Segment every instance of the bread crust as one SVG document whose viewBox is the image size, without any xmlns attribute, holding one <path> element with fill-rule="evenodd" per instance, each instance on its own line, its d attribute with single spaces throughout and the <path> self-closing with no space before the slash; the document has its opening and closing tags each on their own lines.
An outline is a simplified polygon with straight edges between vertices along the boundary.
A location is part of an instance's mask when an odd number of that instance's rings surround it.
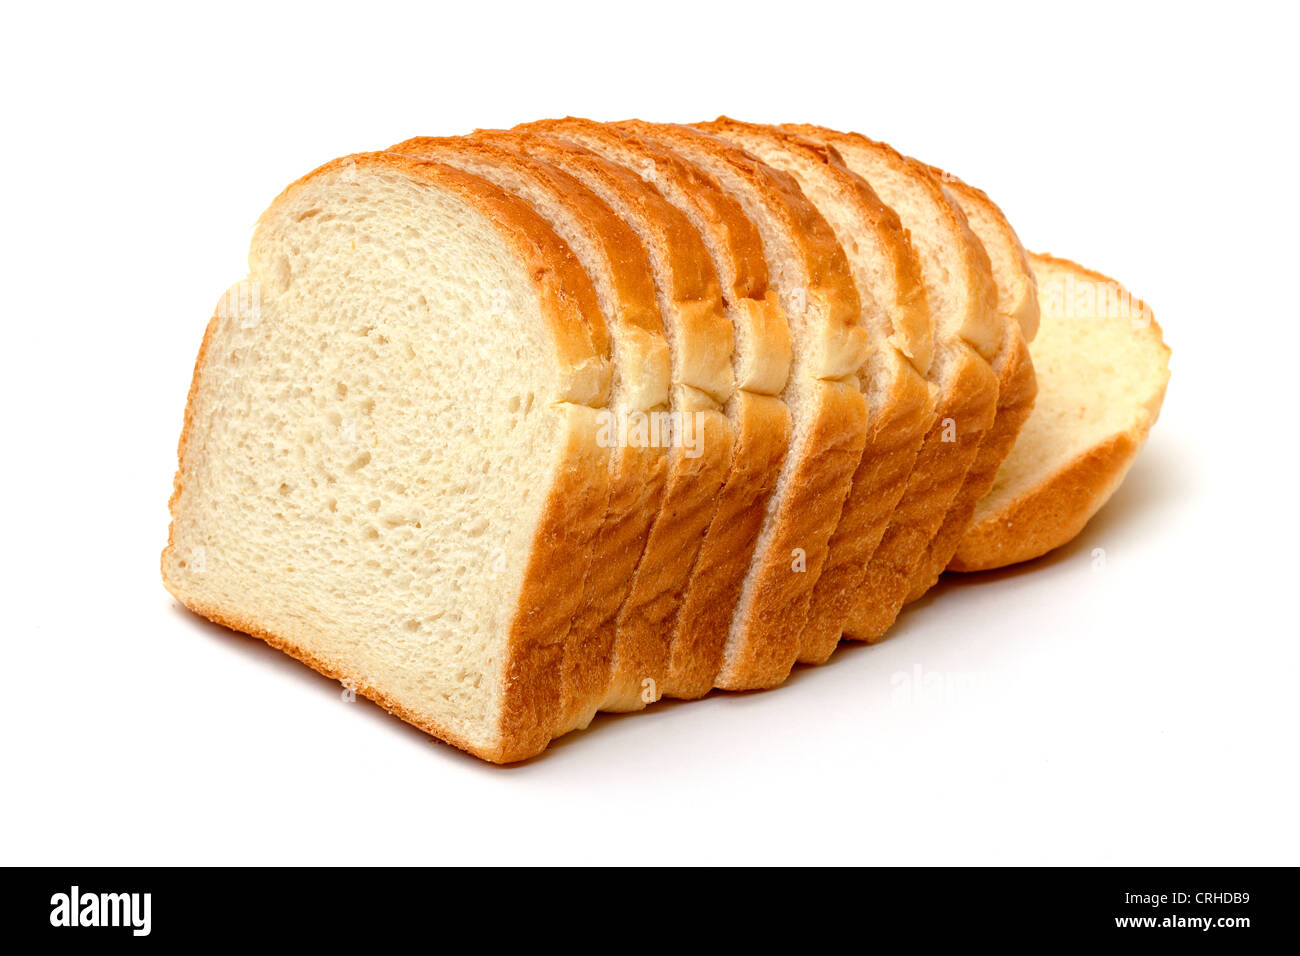
<svg viewBox="0 0 1300 956">
<path fill-rule="evenodd" d="M 810 599 L 866 440 L 868 413 L 865 399 L 855 383 L 816 382 L 818 412 L 810 423 L 803 455 L 792 464 L 780 508 L 765 516 L 772 526 L 765 554 L 755 556 L 749 574 L 748 601 L 743 593 L 733 615 L 722 667 L 714 681 L 717 687 L 730 690 L 752 690 L 779 686 L 788 676 L 800 653 L 800 639 Z"/>
<path fill-rule="evenodd" d="M 539 754 L 549 742 L 561 690 L 554 671 L 562 650 L 571 600 L 585 574 L 597 522 L 608 496 L 608 453 L 595 445 L 592 423 L 597 409 L 568 401 L 563 394 L 556 397 L 565 428 L 557 438 L 557 472 L 534 537 L 534 545 L 506 642 L 507 659 L 503 667 L 499 727 L 496 742 L 486 745 L 471 742 L 441 724 L 402 705 L 370 685 L 358 681 L 358 691 L 416 727 L 484 759 L 502 764 Z M 391 154 L 360 154 L 330 162 L 290 185 L 262 218 L 265 222 L 290 193 L 309 181 L 371 168 L 394 171 L 420 183 L 448 190 L 485 215 L 519 254 L 535 283 L 543 315 L 556 343 L 556 361 L 565 363 L 562 389 L 603 399 L 608 395 L 608 338 L 589 279 L 568 248 L 530 207 L 484 180 L 444 165 Z M 190 477 L 188 472 L 195 439 L 195 406 L 221 319 L 215 315 L 208 325 L 196 361 L 178 448 L 178 469 L 169 506 L 172 520 L 160 565 L 165 586 L 185 606 L 216 623 L 254 635 L 336 680 L 353 677 L 341 663 L 314 655 L 286 635 L 273 634 L 252 619 L 212 606 L 187 592 L 184 581 L 174 575 L 176 514 Z"/>
<path fill-rule="evenodd" d="M 759 232 L 740 206 L 708 173 L 660 146 L 627 130 L 581 118 L 571 117 L 557 120 L 545 120 L 522 125 L 519 129 L 580 145 L 630 169 L 662 187 L 672 186 L 665 198 L 678 197 L 688 207 L 682 209 L 701 233 L 706 233 L 719 252 L 712 261 L 722 285 L 722 293 L 735 321 L 737 343 L 748 343 L 747 364 L 738 357 L 734 368 L 736 388 L 775 396 L 784 388 L 791 365 L 791 341 L 786 317 L 770 290 L 767 265 Z"/>
<path fill-rule="evenodd" d="M 945 384 L 932 426 L 924 438 L 906 488 L 864 575 L 862 587 L 844 627 L 844 637 L 875 643 L 894 623 L 911 586 L 911 579 L 928 543 L 938 530 L 961 485 L 995 413 L 997 380 L 991 368 L 972 348 L 960 342 L 939 362 L 951 364 L 940 377 Z"/>
<path fill-rule="evenodd" d="M 995 418 L 984 435 L 959 491 L 911 578 L 911 588 L 904 603 L 918 600 L 934 585 L 957 551 L 970 525 L 978 503 L 991 489 L 1000 466 L 1011 450 L 1024 423 L 1031 413 L 1037 391 L 1035 370 L 1019 324 L 1009 317 L 1003 351 L 994 362 L 993 369 L 999 379 Z"/>
<path fill-rule="evenodd" d="M 875 417 L 847 499 L 828 546 L 827 557 L 810 600 L 806 623 L 800 638 L 799 662 L 820 664 L 826 661 L 837 647 L 851 613 L 862 595 L 871 589 L 865 583 L 868 568 L 908 487 L 908 479 L 913 472 L 928 429 L 935 418 L 935 398 L 927 382 L 911 373 L 894 377 L 886 411 Z"/>
<path fill-rule="evenodd" d="M 1138 410 L 1131 428 L 1108 437 L 1043 477 L 1040 482 L 994 510 L 982 513 L 977 509 L 975 521 L 966 529 L 948 570 L 964 572 L 988 570 L 1035 559 L 1075 538 L 1119 486 L 1158 417 L 1168 380 L 1168 348 L 1161 329 L 1145 303 L 1137 303 L 1145 322 L 1140 332 L 1149 339 L 1150 347 L 1162 355 L 1165 368 L 1164 378 L 1153 391 L 1150 402 Z M 1047 255 L 1029 254 L 1032 266 L 1054 266 L 1074 273 L 1093 282 L 1109 285 L 1128 295 L 1121 283 L 1069 260 Z"/>
<path fill-rule="evenodd" d="M 751 561 L 770 495 L 789 447 L 791 422 L 788 407 L 778 398 L 741 390 L 733 398 L 727 412 L 735 427 L 736 440 L 731 470 L 719 495 L 674 623 L 669 664 L 663 686 L 664 696 L 689 699 L 707 695 L 723 665 L 731 615 L 739 599 L 746 572 Z"/>
</svg>

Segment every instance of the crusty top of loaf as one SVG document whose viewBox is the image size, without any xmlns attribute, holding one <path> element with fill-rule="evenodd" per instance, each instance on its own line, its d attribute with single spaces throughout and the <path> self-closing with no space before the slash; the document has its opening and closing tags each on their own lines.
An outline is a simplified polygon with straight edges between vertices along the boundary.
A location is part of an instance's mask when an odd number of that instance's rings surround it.
<svg viewBox="0 0 1300 956">
<path fill-rule="evenodd" d="M 856 222 L 880 237 L 878 253 L 887 258 L 895 290 L 895 301 L 877 303 L 885 312 L 892 327 L 893 341 L 923 375 L 928 371 L 933 355 L 933 329 L 919 261 L 896 212 L 884 203 L 865 180 L 851 171 L 835 149 L 777 127 L 743 122 L 723 116 L 713 121 L 693 125 L 705 131 L 734 136 L 742 146 L 747 137 L 777 145 L 798 159 L 818 164 L 833 183 L 842 200 L 851 204 Z"/>
<path fill-rule="evenodd" d="M 359 170 L 390 172 L 421 185 L 451 193 L 487 218 L 520 257 L 536 285 L 543 314 L 548 321 L 558 367 L 560 395 L 556 399 L 598 408 L 607 405 L 612 381 L 609 334 L 588 275 L 568 246 L 529 205 L 484 179 L 440 163 L 387 152 L 356 154 L 332 160 L 289 185 L 260 217 L 257 229 L 269 228 L 288 197 L 309 183 L 332 179 L 340 190 L 355 186 Z"/>
<path fill-rule="evenodd" d="M 926 165 L 904 156 L 887 144 L 870 139 L 858 133 L 846 133 L 810 124 L 783 124 L 783 128 L 818 142 L 833 146 L 846 156 L 849 166 L 854 167 L 853 153 L 868 154 L 925 197 L 936 227 L 943 232 L 944 249 L 960 269 L 959 274 L 948 277 L 951 289 L 960 293 L 960 313 L 949 317 L 957 328 L 942 329 L 944 316 L 933 299 L 930 304 L 941 331 L 956 332 L 989 362 L 997 355 L 1003 338 L 1003 320 L 997 309 L 997 295 L 992 276 L 992 266 L 982 244 L 974 234 L 960 209 L 944 194 L 942 184 Z M 885 192 L 880 184 L 872 184 L 878 193 Z"/>
<path fill-rule="evenodd" d="M 969 218 L 979 214 L 988 229 L 995 230 L 1000 248 L 990 248 L 986 241 L 985 248 L 990 257 L 998 284 L 999 306 L 1009 318 L 1018 323 L 1026 341 L 1032 341 L 1037 331 L 1040 317 L 1036 286 L 1026 251 L 1009 221 L 1001 209 L 984 191 L 965 182 L 944 170 L 931 166 L 931 172 L 955 198 Z M 998 269 L 999 252 L 1007 256 L 1009 268 Z"/>
<path fill-rule="evenodd" d="M 810 303 L 817 298 L 825 305 L 819 317 L 824 327 L 808 330 L 817 341 L 810 353 L 818 356 L 809 372 L 818 377 L 832 379 L 856 373 L 870 351 L 864 331 L 858 326 L 861 304 L 846 256 L 829 224 L 803 193 L 792 176 L 772 168 L 741 149 L 713 135 L 686 126 L 630 120 L 621 122 L 617 126 L 683 154 L 688 159 L 707 156 L 741 178 L 761 201 L 766 215 L 773 220 L 793 249 L 808 287 L 804 290 Z"/>
<path fill-rule="evenodd" d="M 603 198 L 608 198 L 614 209 L 635 216 L 647 246 L 651 245 L 666 267 L 660 277 L 671 285 L 661 291 L 675 308 L 664 316 L 665 328 L 669 332 L 675 383 L 687 384 L 724 403 L 734 388 L 731 363 L 733 344 L 732 328 L 721 308 L 721 287 L 703 240 L 689 220 L 653 187 L 628 168 L 574 143 L 520 130 L 479 130 L 474 136 L 552 163 L 583 181 Z"/>
<path fill-rule="evenodd" d="M 587 119 L 570 117 L 527 124 L 518 128 L 587 147 L 633 170 L 663 191 L 670 202 L 679 203 L 706 241 L 738 334 L 735 358 L 737 387 L 765 394 L 780 394 L 789 374 L 791 347 L 787 318 L 769 287 L 769 274 L 760 232 L 738 202 L 706 171 L 665 148 L 631 132 Z"/>
</svg>

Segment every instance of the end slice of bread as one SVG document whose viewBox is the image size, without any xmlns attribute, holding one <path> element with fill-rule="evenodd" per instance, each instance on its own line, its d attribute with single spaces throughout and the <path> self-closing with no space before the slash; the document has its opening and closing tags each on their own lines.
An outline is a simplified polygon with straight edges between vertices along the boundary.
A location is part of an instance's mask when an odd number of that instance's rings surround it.
<svg viewBox="0 0 1300 956">
<path fill-rule="evenodd" d="M 1038 382 L 1038 398 L 1013 448 L 999 470 L 991 491 L 979 503 L 949 569 L 956 571 L 980 571 L 1034 559 L 1073 539 L 1118 488 L 1158 417 L 1168 383 L 1170 351 L 1150 309 L 1116 281 L 1064 259 L 1030 253 L 1029 260 L 1037 283 L 1041 320 L 1032 347 Z"/>
<path fill-rule="evenodd" d="M 611 393 L 610 342 L 594 289 L 569 248 L 529 205 L 482 179 L 444 165 L 388 154 L 366 154 L 334 161 L 291 185 L 261 217 L 250 252 L 251 311 L 221 310 L 208 327 L 196 366 L 180 446 L 169 542 L 162 556 L 163 581 L 178 600 L 201 615 L 264 639 L 420 728 L 490 761 L 510 762 L 540 753 L 553 735 L 564 641 L 609 492 L 609 451 L 596 443 L 597 417 Z"/>
</svg>

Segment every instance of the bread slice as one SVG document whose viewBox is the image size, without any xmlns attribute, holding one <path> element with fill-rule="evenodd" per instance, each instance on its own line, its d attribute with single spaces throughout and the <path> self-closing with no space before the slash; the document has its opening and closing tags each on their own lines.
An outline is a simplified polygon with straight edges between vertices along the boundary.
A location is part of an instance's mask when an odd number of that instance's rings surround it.
<svg viewBox="0 0 1300 956">
<path fill-rule="evenodd" d="M 1033 253 L 1028 258 L 1037 282 L 1042 320 L 1032 347 L 1039 385 L 1037 401 L 1013 449 L 1000 468 L 992 489 L 979 503 L 950 568 L 957 571 L 987 570 L 1033 559 L 1071 540 L 1106 502 L 1123 479 L 1158 416 L 1169 378 L 1169 350 L 1150 309 L 1115 281 L 1070 261 Z"/>
<path fill-rule="evenodd" d="M 990 364 L 1001 345 L 1002 325 L 996 311 L 996 292 L 989 258 L 959 209 L 945 196 L 940 182 L 921 164 L 904 157 L 886 145 L 854 133 L 842 133 L 815 126 L 789 125 L 785 129 L 837 150 L 848 167 L 867 181 L 886 204 L 895 210 L 919 254 L 935 331 L 935 352 L 929 375 L 938 389 L 935 418 L 922 444 L 902 498 L 865 571 L 861 593 L 845 624 L 845 637 L 876 641 L 890 628 L 910 591 L 916 569 L 960 489 L 985 433 L 994 420 L 998 383 Z"/>
<path fill-rule="evenodd" d="M 524 131 L 479 131 L 475 135 L 561 167 L 597 194 L 633 229 L 649 253 L 672 360 L 672 411 L 682 416 L 682 437 L 669 448 L 668 477 L 664 497 L 623 604 L 618 610 L 615 646 L 644 649 L 653 655 L 633 662 L 619 661 L 602 708 L 613 711 L 634 711 L 657 699 L 666 687 L 672 654 L 672 625 L 732 461 L 736 431 L 722 410 L 734 391 L 732 364 L 734 336 L 724 309 L 720 283 L 703 240 L 689 220 L 638 174 L 577 144 Z M 612 618 L 602 626 L 615 626 Z"/>
<path fill-rule="evenodd" d="M 488 760 L 504 763 L 537 754 L 552 736 L 564 639 L 609 490 L 608 452 L 595 441 L 597 417 L 610 393 L 609 339 L 592 285 L 570 250 L 529 206 L 481 179 L 442 165 L 371 153 L 333 161 L 290 186 L 261 217 L 250 251 L 251 315 L 221 311 L 208 326 L 198 358 L 181 437 L 169 542 L 161 558 L 164 583 L 180 602 L 203 616 L 264 639 L 427 732 Z"/>
<path fill-rule="evenodd" d="M 586 147 L 638 173 L 690 221 L 707 248 L 721 285 L 724 307 L 735 334 L 734 372 L 737 387 L 725 409 L 735 428 L 736 443 L 729 471 L 671 629 L 671 655 L 663 695 L 691 699 L 709 693 L 722 666 L 732 612 L 738 600 L 765 512 L 789 444 L 790 414 L 779 395 L 788 377 L 791 355 L 788 321 L 770 285 L 760 234 L 739 204 L 708 174 L 670 151 L 616 127 L 572 117 L 529 124 L 527 130 Z"/>
<path fill-rule="evenodd" d="M 932 387 L 925 377 L 933 356 L 933 331 L 919 260 L 896 214 L 884 205 L 863 179 L 847 169 L 834 149 L 777 128 L 722 118 L 697 127 L 733 142 L 770 165 L 791 174 L 832 227 L 847 256 L 862 303 L 862 324 L 871 339 L 872 352 L 859 377 L 871 414 L 867 441 L 813 592 L 800 640 L 799 660 L 821 662 L 836 648 L 868 563 L 902 495 L 935 408 Z"/>
<path fill-rule="evenodd" d="M 618 126 L 661 145 L 704 169 L 739 203 L 760 232 L 773 285 L 789 319 L 793 350 L 792 372 L 781 395 L 793 416 L 790 447 L 772 495 L 730 626 L 723 666 L 714 684 L 732 690 L 772 687 L 785 680 L 799 653 L 799 640 L 811 594 L 866 440 L 868 409 L 856 377 L 870 350 L 866 333 L 860 324 L 861 305 L 845 254 L 830 226 L 800 190 L 796 181 L 722 139 L 687 127 L 630 122 Z"/>
<path fill-rule="evenodd" d="M 985 497 L 1031 411 L 1037 390 L 1035 373 L 1028 344 L 1039 325 L 1039 309 L 1034 278 L 1019 238 L 999 207 L 980 190 L 943 171 L 932 167 L 932 171 L 944 185 L 945 194 L 959 207 L 990 258 L 997 291 L 998 310 L 1003 320 L 1003 342 L 991 365 L 998 377 L 998 400 L 994 422 L 985 435 L 958 494 L 913 576 L 908 601 L 917 600 L 933 586 L 953 557 L 973 517 L 978 501 Z"/>
<path fill-rule="evenodd" d="M 639 415 L 661 414 L 669 410 L 670 353 L 656 295 L 650 257 L 637 235 L 608 205 L 577 180 L 552 165 L 495 144 L 463 138 L 416 138 L 394 146 L 391 151 L 446 163 L 486 179 L 530 204 L 570 247 L 592 278 L 613 342 L 614 374 L 610 403 L 611 417 L 598 440 L 612 447 L 610 497 L 566 644 L 562 681 L 564 706 L 557 718 L 556 733 L 587 725 L 608 694 L 612 675 L 641 676 L 658 657 L 657 640 L 638 634 L 644 645 L 629 644 L 630 631 L 617 636 L 609 624 L 627 596 L 635 565 L 645 548 L 654 517 L 659 513 L 667 478 L 667 450 L 662 443 L 642 444 L 621 440 L 618 424 Z"/>
</svg>

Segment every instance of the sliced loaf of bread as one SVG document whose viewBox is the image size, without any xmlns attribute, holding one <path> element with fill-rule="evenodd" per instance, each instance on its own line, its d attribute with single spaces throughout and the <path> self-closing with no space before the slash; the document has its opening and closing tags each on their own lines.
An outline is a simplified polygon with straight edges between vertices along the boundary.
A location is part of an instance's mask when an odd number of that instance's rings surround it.
<svg viewBox="0 0 1300 956">
<path fill-rule="evenodd" d="M 845 636 L 866 641 L 878 640 L 889 630 L 911 590 L 916 569 L 961 488 L 984 435 L 994 421 L 998 382 L 990 364 L 1002 342 L 1002 323 L 996 311 L 996 290 L 989 258 L 961 212 L 944 193 L 941 184 L 927 168 L 883 144 L 854 133 L 842 133 L 815 126 L 793 125 L 783 127 L 816 142 L 835 147 L 848 167 L 867 181 L 885 203 L 895 210 L 918 252 L 935 330 L 935 351 L 929 374 L 938 391 L 934 420 L 923 441 L 906 489 L 880 543 L 868 563 L 859 597 L 845 624 Z"/>
<path fill-rule="evenodd" d="M 605 702 L 613 680 L 625 678 L 624 684 L 653 669 L 659 656 L 657 640 L 620 644 L 610 623 L 628 595 L 632 575 L 662 503 L 667 471 L 667 449 L 663 444 L 620 441 L 617 423 L 669 411 L 671 362 L 649 254 L 639 238 L 622 217 L 574 177 L 543 161 L 490 142 L 456 138 L 414 138 L 393 147 L 391 151 L 446 163 L 486 179 L 529 203 L 570 247 L 592 279 L 611 336 L 614 363 L 610 411 L 596 440 L 611 450 L 611 494 L 566 643 L 562 680 L 564 705 L 557 717 L 556 734 L 585 725 Z"/>
<path fill-rule="evenodd" d="M 735 426 L 736 441 L 731 470 L 723 487 L 671 629 L 671 659 L 663 690 L 666 697 L 693 698 L 707 694 L 722 667 L 731 617 L 741 591 L 770 496 L 789 446 L 790 414 L 780 396 L 788 377 L 792 349 L 787 319 L 771 287 L 760 233 L 737 201 L 701 168 L 627 130 L 573 117 L 528 124 L 527 130 L 584 146 L 635 171 L 688 218 L 707 247 L 721 284 L 725 311 L 733 326 L 737 346 L 734 358 L 736 389 L 725 410 Z"/>
<path fill-rule="evenodd" d="M 169 541 L 161 559 L 164 583 L 181 603 L 207 618 L 261 638 L 426 731 L 490 761 L 507 762 L 537 754 L 553 735 L 564 641 L 609 492 L 609 452 L 595 442 L 597 417 L 610 393 L 609 340 L 594 289 L 572 252 L 532 208 L 489 182 L 450 167 L 384 153 L 334 160 L 290 186 L 261 217 L 250 251 L 249 310 L 222 310 L 209 325 L 198 357 L 180 444 Z"/>
<path fill-rule="evenodd" d="M 689 127 L 630 122 L 617 125 L 676 153 L 705 170 L 739 203 L 760 233 L 773 285 L 789 319 L 793 352 L 792 372 L 781 395 L 793 416 L 790 447 L 775 485 L 730 625 L 723 663 L 714 684 L 725 689 L 754 689 L 774 686 L 785 680 L 797 658 L 809 600 L 867 439 L 868 408 L 856 377 L 871 348 L 861 322 L 861 305 L 846 256 L 829 224 L 803 194 L 794 178 L 773 168 L 725 140 Z"/>
<path fill-rule="evenodd" d="M 960 571 L 988 570 L 1036 558 L 1074 538 L 1122 482 L 1160 412 L 1169 377 L 1169 350 L 1150 309 L 1114 280 L 1069 261 L 1033 253 L 1028 257 L 1036 280 L 1042 318 L 1032 347 L 1038 382 L 1038 396 L 1032 412 L 997 475 L 991 491 L 979 503 L 949 569 Z"/>
</svg>

